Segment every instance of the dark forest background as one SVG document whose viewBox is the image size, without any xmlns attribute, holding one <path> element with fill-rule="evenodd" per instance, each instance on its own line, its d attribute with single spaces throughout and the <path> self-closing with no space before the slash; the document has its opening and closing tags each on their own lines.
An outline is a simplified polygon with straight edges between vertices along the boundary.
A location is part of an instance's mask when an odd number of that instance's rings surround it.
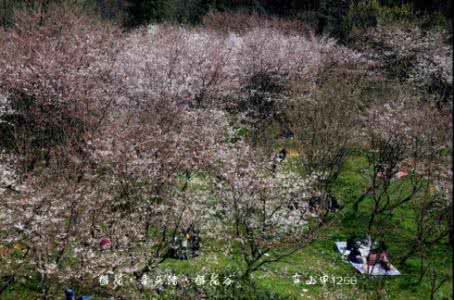
<svg viewBox="0 0 454 300">
<path fill-rule="evenodd" d="M 412 17 L 417 18 L 425 17 L 426 23 L 451 24 L 452 0 L 150 0 L 73 0 L 84 5 L 89 9 L 96 9 L 103 17 L 115 20 L 122 23 L 126 27 L 133 27 L 152 22 L 161 22 L 165 21 L 196 24 L 201 23 L 206 15 L 214 11 L 249 12 L 298 19 L 319 33 L 324 32 L 343 38 L 352 26 L 373 26 L 378 16 L 384 13 L 396 18 L 408 18 L 408 11 L 411 10 Z M 11 20 L 11 13 L 16 6 L 33 6 L 58 2 L 63 0 L 25 0 L 21 1 L 13 0 L 0 0 L 1 5 L 0 12 L 0 21 L 2 25 L 7 25 Z"/>
</svg>

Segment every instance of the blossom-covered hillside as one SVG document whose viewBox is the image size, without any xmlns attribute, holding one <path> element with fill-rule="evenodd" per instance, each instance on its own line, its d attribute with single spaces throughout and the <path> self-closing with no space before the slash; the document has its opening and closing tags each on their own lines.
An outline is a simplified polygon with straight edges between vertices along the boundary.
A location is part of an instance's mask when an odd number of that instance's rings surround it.
<svg viewBox="0 0 454 300">
<path fill-rule="evenodd" d="M 61 299 L 66 287 L 99 298 L 128 299 L 341 299 L 339 295 L 357 299 L 386 298 L 390 291 L 408 299 L 418 299 L 419 293 L 453 295 L 445 283 L 452 279 L 440 253 L 452 251 L 452 190 L 448 182 L 452 179 L 452 102 L 426 83 L 436 77 L 452 89 L 451 47 L 442 43 L 443 32 L 433 36 L 416 33 L 443 45 L 441 49 L 424 40 L 421 47 L 410 42 L 406 33 L 399 31 L 381 45 L 381 29 L 369 30 L 363 39 L 349 45 L 305 27 L 302 31 L 300 22 L 256 15 L 212 15 L 212 24 L 192 26 L 166 22 L 126 29 L 73 3 L 51 4 L 45 7 L 15 9 L 14 22 L 0 28 L 0 299 Z M 409 277 L 379 282 L 369 276 L 358 277 L 333 249 L 335 240 L 364 235 L 389 245 L 389 259 Z M 391 55 L 395 62 L 413 57 L 404 77 L 394 77 Z M 313 285 L 305 283 L 317 277 L 328 279 Z M 339 288 L 335 277 L 349 283 Z M 377 47 L 390 49 L 377 56 Z M 415 289 L 401 288 L 410 283 L 418 285 Z"/>
</svg>

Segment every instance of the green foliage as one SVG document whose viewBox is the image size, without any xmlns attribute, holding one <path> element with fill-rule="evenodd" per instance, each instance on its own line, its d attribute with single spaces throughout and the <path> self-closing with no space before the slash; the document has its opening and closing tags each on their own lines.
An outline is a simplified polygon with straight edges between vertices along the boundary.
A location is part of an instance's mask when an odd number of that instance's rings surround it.
<svg viewBox="0 0 454 300">
<path fill-rule="evenodd" d="M 249 300 L 286 300 L 297 299 L 289 296 L 284 296 L 270 290 L 257 287 L 255 282 L 251 281 L 241 281 L 241 288 L 222 288 L 212 289 L 208 295 L 210 299 L 216 299 Z"/>
<path fill-rule="evenodd" d="M 377 20 L 380 10 L 380 6 L 377 0 L 357 0 L 353 1 L 346 16 L 344 20 L 344 24 L 350 24 L 349 27 L 363 28 L 374 27 L 377 25 Z"/>
<path fill-rule="evenodd" d="M 448 16 L 447 12 L 452 5 L 451 1 L 441 1 L 437 0 L 421 2 L 416 0 L 403 2 L 395 0 L 344 0 L 294 1 L 288 0 L 282 1 L 264 0 L 242 1 L 212 0 L 77 0 L 76 2 L 88 10 L 96 9 L 103 17 L 121 21 L 125 21 L 126 26 L 136 26 L 152 22 L 174 21 L 184 23 L 197 24 L 210 11 L 254 11 L 264 15 L 297 16 L 310 28 L 333 35 L 340 38 L 345 38 L 353 27 L 367 27 L 376 25 L 378 19 L 380 23 L 413 21 L 416 13 L 431 16 L 424 19 L 427 26 L 446 26 Z M 13 13 L 16 8 L 45 6 L 52 2 L 64 3 L 66 0 L 55 0 L 25 1 L 3 0 L 0 4 L 0 26 L 12 24 Z"/>
<path fill-rule="evenodd" d="M 49 6 L 54 4 L 63 5 L 69 3 L 75 4 L 79 5 L 88 11 L 93 11 L 91 10 L 96 9 L 97 3 L 102 3 L 109 2 L 109 0 L 48 0 L 36 0 L 32 1 L 14 0 L 0 0 L 0 27 L 3 26 L 7 27 L 14 24 L 14 15 L 16 10 L 38 10 L 40 9 L 47 10 Z"/>
<path fill-rule="evenodd" d="M 143 1 L 139 0 L 129 0 L 127 7 L 127 15 L 126 26 L 135 26 L 150 23 L 169 21 L 174 22 L 195 24 L 200 22 L 201 18 L 207 13 L 210 7 L 210 1 L 202 0 L 147 0 Z"/>
<path fill-rule="evenodd" d="M 128 2 L 127 15 L 127 19 L 126 24 L 129 26 L 135 26 L 152 22 L 161 22 L 171 17 L 173 13 L 172 11 L 174 8 L 174 1 L 158 0 L 147 0 L 143 1 L 139 0 L 131 0 Z"/>
<path fill-rule="evenodd" d="M 452 20 L 450 24 L 450 21 L 442 12 L 436 12 L 427 15 L 422 18 L 422 20 L 421 27 L 425 29 L 431 29 L 436 31 L 440 31 L 445 30 L 449 28 L 452 30 Z"/>
<path fill-rule="evenodd" d="M 39 7 L 44 4 L 48 4 L 50 1 L 44 2 L 46 1 L 27 1 L 7 0 L 2 0 L 0 3 L 0 26 L 11 26 L 14 22 L 14 14 L 15 10 L 20 9 L 31 9 Z"/>
<path fill-rule="evenodd" d="M 13 8 L 15 3 L 14 1 L 10 1 L 4 0 L 0 5 L 0 26 L 9 26 L 12 24 Z"/>
<path fill-rule="evenodd" d="M 349 10 L 349 1 L 335 0 L 321 0 L 320 3 L 319 16 L 318 31 L 331 34 L 341 39 L 345 39 L 351 31 L 351 23 L 345 20 Z"/>
<path fill-rule="evenodd" d="M 380 6 L 379 11 L 379 23 L 383 24 L 398 23 L 412 22 L 415 18 L 412 5 L 410 3 L 397 6 Z"/>
<path fill-rule="evenodd" d="M 351 1 L 331 0 L 321 0 L 318 15 L 319 19 L 318 26 L 318 31 L 328 33 L 343 40 L 347 40 L 353 28 L 364 28 L 376 26 L 380 9 L 380 6 L 377 0 L 355 0 Z"/>
</svg>

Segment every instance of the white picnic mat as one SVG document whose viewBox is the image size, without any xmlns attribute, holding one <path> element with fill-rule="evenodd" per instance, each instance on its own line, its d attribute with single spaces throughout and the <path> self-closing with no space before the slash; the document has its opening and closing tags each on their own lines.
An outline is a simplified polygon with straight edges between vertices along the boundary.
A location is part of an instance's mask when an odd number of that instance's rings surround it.
<svg viewBox="0 0 454 300">
<path fill-rule="evenodd" d="M 348 261 L 356 270 L 363 274 L 367 274 L 375 276 L 377 275 L 388 276 L 396 276 L 402 274 L 392 265 L 390 265 L 390 269 L 391 270 L 387 271 L 378 264 L 372 267 L 368 266 L 366 262 L 367 262 L 367 257 L 371 249 L 362 245 L 359 250 L 363 259 L 365 263 L 363 264 L 356 264 L 352 262 L 347 260 L 347 256 L 349 255 L 350 251 L 346 249 L 347 243 L 342 241 L 338 241 L 335 243 L 338 250 L 343 256 L 344 260 Z"/>
</svg>

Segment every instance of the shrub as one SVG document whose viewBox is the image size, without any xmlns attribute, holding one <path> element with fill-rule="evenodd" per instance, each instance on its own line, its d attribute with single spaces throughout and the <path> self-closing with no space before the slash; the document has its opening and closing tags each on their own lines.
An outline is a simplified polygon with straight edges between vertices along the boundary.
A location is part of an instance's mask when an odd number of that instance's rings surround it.
<svg viewBox="0 0 454 300">
<path fill-rule="evenodd" d="M 40 160 L 44 160 L 48 165 L 50 158 L 50 149 L 59 146 L 63 146 L 69 142 L 76 144 L 80 144 L 82 140 L 82 134 L 86 130 L 82 121 L 70 113 L 71 109 L 62 104 L 55 101 L 49 101 L 49 103 L 37 102 L 35 98 L 20 91 L 14 91 L 7 97 L 7 112 L 0 116 L 0 131 L 3 137 L 0 141 L 0 150 L 6 150 L 13 153 L 25 155 L 24 167 L 29 170 L 33 169 L 35 163 Z"/>
<path fill-rule="evenodd" d="M 410 22 L 414 21 L 415 17 L 413 13 L 413 8 L 411 3 L 404 4 L 395 6 L 380 6 L 379 17 L 379 23 L 384 24 L 382 25 L 393 23 Z"/>
<path fill-rule="evenodd" d="M 317 11 L 311 10 L 313 11 L 304 11 L 300 13 L 297 15 L 299 20 L 301 20 L 302 23 L 311 30 L 313 31 L 317 31 L 319 26 L 319 14 Z"/>
<path fill-rule="evenodd" d="M 446 34 L 442 32 L 431 31 L 427 32 L 423 30 L 415 24 L 407 24 L 410 26 L 380 26 L 363 31 L 360 38 L 354 40 L 360 44 L 357 47 L 361 48 L 364 55 L 369 57 L 379 69 L 379 71 L 391 78 L 395 78 L 410 83 L 424 93 L 426 98 L 437 101 L 441 100 L 446 101 L 452 93 L 452 47 L 446 43 Z"/>
<path fill-rule="evenodd" d="M 126 26 L 136 26 L 151 23 L 170 22 L 174 22 L 194 24 L 200 23 L 203 16 L 208 12 L 209 6 L 208 1 L 198 0 L 148 0 L 144 1 L 132 0 L 127 0 L 125 5 L 126 21 Z"/>
<path fill-rule="evenodd" d="M 375 27 L 377 24 L 377 20 L 380 10 L 380 6 L 377 0 L 366 0 L 362 1 L 360 0 L 356 0 L 351 3 L 350 7 L 345 20 L 343 21 L 349 24 L 353 27 L 360 28 Z"/>
<path fill-rule="evenodd" d="M 148 0 L 144 1 L 136 0 L 129 0 L 127 6 L 127 17 L 126 26 L 135 26 L 152 22 L 161 22 L 165 20 L 169 20 L 174 15 L 173 11 L 175 8 L 175 1 L 155 0 Z"/>
<path fill-rule="evenodd" d="M 96 18 L 92 18 L 77 7 L 66 4 L 54 4 L 50 3 L 48 9 L 15 10 L 15 24 L 0 31 L 0 47 L 2 54 L 0 58 L 0 94 L 7 96 L 7 105 L 12 114 L 2 116 L 9 121 L 8 129 L 4 127 L 11 136 L 14 130 L 14 140 L 9 139 L 8 147 L 17 151 L 21 155 L 31 154 L 36 148 L 49 150 L 56 146 L 69 146 L 66 152 L 79 151 L 79 145 L 83 140 L 82 135 L 95 130 L 99 126 L 105 112 L 118 88 L 111 73 L 115 51 L 113 41 L 118 32 L 111 24 L 101 22 Z"/>
<path fill-rule="evenodd" d="M 254 28 L 269 28 L 285 34 L 301 34 L 306 31 L 305 24 L 297 19 L 286 19 L 273 16 L 262 15 L 256 12 L 218 12 L 212 11 L 202 18 L 202 24 L 206 27 L 214 31 L 228 33 L 232 32 L 239 33 L 244 33 Z"/>
<path fill-rule="evenodd" d="M 156 98 L 164 96 L 177 102 L 185 96 L 191 102 L 211 101 L 219 105 L 215 100 L 220 99 L 227 95 L 237 97 L 244 95 L 245 87 L 250 86 L 252 78 L 264 78 L 278 77 L 282 81 L 298 78 L 312 78 L 324 62 L 321 58 L 329 56 L 339 63 L 357 61 L 361 56 L 345 48 L 335 46 L 334 40 L 299 34 L 286 34 L 271 26 L 267 27 L 266 20 L 262 26 L 256 25 L 242 29 L 240 33 L 231 32 L 227 35 L 210 30 L 195 28 L 188 29 L 175 26 L 159 25 L 151 27 L 151 34 L 142 29 L 132 33 L 119 54 L 119 62 L 117 72 L 128 75 L 129 93 L 134 93 L 139 97 L 146 93 Z"/>
<path fill-rule="evenodd" d="M 177 0 L 176 3 L 175 16 L 177 21 L 181 23 L 198 24 L 202 21 L 203 16 L 207 14 L 209 7 L 208 8 L 209 1 L 199 0 Z"/>
<path fill-rule="evenodd" d="M 328 205 L 328 200 L 332 193 L 332 187 L 339 174 L 347 155 L 347 150 L 353 147 L 356 141 L 357 123 L 357 118 L 364 100 L 361 93 L 364 83 L 361 77 L 355 74 L 351 74 L 346 70 L 329 68 L 320 74 L 317 82 L 319 87 L 309 93 L 303 83 L 298 81 L 294 84 L 287 113 L 289 117 L 291 128 L 298 140 L 304 146 L 299 151 L 300 161 L 305 171 L 315 178 L 314 192 L 320 193 L 322 200 L 321 205 Z"/>
<path fill-rule="evenodd" d="M 41 0 L 33 1 L 22 1 L 8 0 L 4 0 L 0 6 L 0 26 L 8 27 L 13 25 L 15 20 L 14 19 L 14 14 L 15 10 L 22 9 L 30 10 L 37 9 L 41 8 L 46 9 L 47 5 L 50 1 Z"/>
<path fill-rule="evenodd" d="M 346 39 L 351 31 L 351 23 L 345 21 L 349 8 L 349 1 L 333 0 L 320 0 L 319 19 L 319 25 L 318 31 L 327 33 L 341 39 Z"/>
<path fill-rule="evenodd" d="M 440 31 L 445 31 L 450 29 L 448 28 L 452 28 L 452 21 L 449 20 L 443 13 L 439 12 L 433 12 L 433 13 L 425 15 L 422 19 L 421 26 L 424 29 L 430 29 Z"/>
</svg>

